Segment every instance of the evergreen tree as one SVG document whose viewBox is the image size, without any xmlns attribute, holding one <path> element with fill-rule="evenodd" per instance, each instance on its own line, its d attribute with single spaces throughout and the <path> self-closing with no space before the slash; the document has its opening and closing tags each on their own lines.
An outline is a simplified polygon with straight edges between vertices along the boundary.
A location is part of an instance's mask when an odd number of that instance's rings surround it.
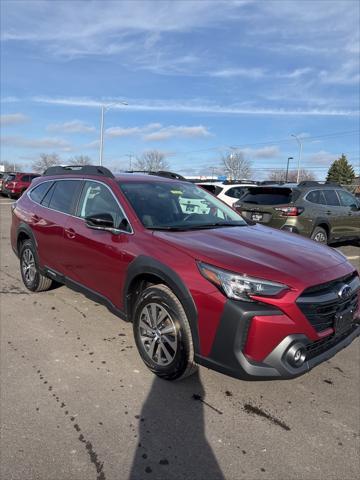
<svg viewBox="0 0 360 480">
<path fill-rule="evenodd" d="M 334 161 L 330 168 L 329 168 L 326 180 L 328 181 L 335 182 L 341 184 L 350 184 L 354 182 L 355 177 L 355 173 L 353 168 L 351 164 L 347 161 L 346 155 L 342 154 L 340 158 Z"/>
</svg>

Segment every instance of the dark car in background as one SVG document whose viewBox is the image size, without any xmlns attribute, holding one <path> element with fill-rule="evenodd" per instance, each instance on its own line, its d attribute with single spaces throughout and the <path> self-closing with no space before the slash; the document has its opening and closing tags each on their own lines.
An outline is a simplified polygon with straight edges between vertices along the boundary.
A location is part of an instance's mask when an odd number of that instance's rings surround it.
<svg viewBox="0 0 360 480">
<path fill-rule="evenodd" d="M 7 174 L 5 178 L 4 176 L 3 183 L 1 193 L 6 196 L 10 198 L 17 198 L 21 196 L 30 185 L 33 179 L 38 177 L 40 175 L 33 173 L 27 173 L 15 172 Z"/>
<path fill-rule="evenodd" d="M 0 193 L 4 192 L 3 191 L 3 187 L 5 183 L 6 179 L 12 172 L 0 172 Z"/>
<path fill-rule="evenodd" d="M 342 240 L 349 240 L 360 241 L 360 201 L 355 196 L 339 185 L 335 184 L 307 181 L 296 184 L 249 186 L 247 192 L 235 205 L 236 210 L 246 219 L 252 220 L 267 226 L 293 232 L 305 236 L 322 243 L 329 243 Z"/>
</svg>

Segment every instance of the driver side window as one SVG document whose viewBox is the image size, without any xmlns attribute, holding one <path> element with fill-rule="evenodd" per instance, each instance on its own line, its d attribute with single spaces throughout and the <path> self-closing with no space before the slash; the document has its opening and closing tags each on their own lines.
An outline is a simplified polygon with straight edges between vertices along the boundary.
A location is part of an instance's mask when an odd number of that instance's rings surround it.
<svg viewBox="0 0 360 480">
<path fill-rule="evenodd" d="M 86 181 L 80 199 L 78 209 L 78 216 L 82 218 L 107 213 L 112 216 L 115 229 L 121 227 L 121 223 L 125 218 L 123 213 L 114 197 L 108 188 L 104 185 L 100 183 L 91 181 Z"/>
</svg>

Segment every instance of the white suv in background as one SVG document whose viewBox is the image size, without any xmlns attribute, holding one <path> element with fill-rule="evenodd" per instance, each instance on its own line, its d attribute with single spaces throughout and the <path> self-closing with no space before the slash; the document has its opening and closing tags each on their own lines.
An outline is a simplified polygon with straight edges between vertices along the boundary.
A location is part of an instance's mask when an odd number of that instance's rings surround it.
<svg viewBox="0 0 360 480">
<path fill-rule="evenodd" d="M 216 196 L 230 206 L 233 206 L 241 197 L 246 191 L 248 186 L 249 187 L 256 185 L 256 182 L 233 183 L 231 182 L 200 182 L 196 184 L 205 189 L 211 193 Z"/>
</svg>

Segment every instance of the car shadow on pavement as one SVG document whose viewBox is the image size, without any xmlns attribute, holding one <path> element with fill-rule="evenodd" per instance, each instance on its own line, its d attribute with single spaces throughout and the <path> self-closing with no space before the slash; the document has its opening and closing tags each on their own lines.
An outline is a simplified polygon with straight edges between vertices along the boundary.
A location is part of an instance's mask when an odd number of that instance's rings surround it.
<svg viewBox="0 0 360 480">
<path fill-rule="evenodd" d="M 204 402 L 204 389 L 201 383 L 198 373 L 180 382 L 168 382 L 155 377 L 148 396 L 144 403 L 138 419 L 139 423 L 139 441 L 133 462 L 129 480 L 140 480 L 148 478 L 160 480 L 225 480 L 221 470 L 213 452 L 205 436 L 204 409 L 210 407 L 211 414 L 217 415 L 221 413 Z"/>
</svg>

